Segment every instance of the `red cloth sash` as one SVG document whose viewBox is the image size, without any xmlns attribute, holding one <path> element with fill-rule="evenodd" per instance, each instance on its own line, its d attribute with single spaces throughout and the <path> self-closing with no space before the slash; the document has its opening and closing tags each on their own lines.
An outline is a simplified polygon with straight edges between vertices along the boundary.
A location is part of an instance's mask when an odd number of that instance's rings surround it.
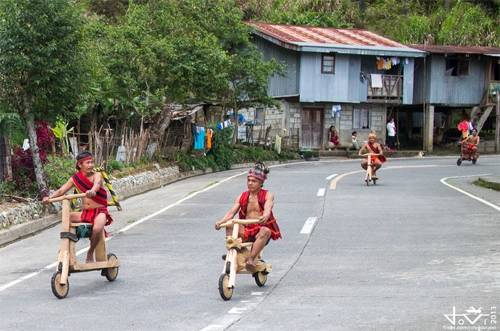
<svg viewBox="0 0 500 331">
<path fill-rule="evenodd" d="M 99 214 L 104 213 L 106 216 L 107 222 L 106 220 L 105 226 L 106 226 L 110 225 L 113 221 L 113 220 L 107 208 L 108 207 L 100 207 L 102 208 L 90 209 L 83 209 L 80 218 L 83 223 L 90 223 L 93 225 L 96 218 Z M 108 234 L 106 230 L 104 230 L 105 237 L 108 238 Z"/>
<path fill-rule="evenodd" d="M 374 153 L 378 154 L 379 152 L 379 150 L 374 147 L 371 143 L 372 142 L 368 142 L 367 144 L 368 146 L 373 152 Z M 387 160 L 385 156 L 383 155 L 379 155 L 375 158 L 378 159 L 379 159 L 381 163 L 385 163 Z"/>
<path fill-rule="evenodd" d="M 265 226 L 269 228 L 271 232 L 271 239 L 276 240 L 282 238 L 279 227 L 271 210 L 270 217 Z M 245 191 L 241 196 L 239 201 L 240 205 L 239 218 L 242 219 L 246 219 L 246 212 L 250 195 L 250 191 Z M 252 239 L 259 232 L 262 225 L 258 224 L 245 224 L 245 239 Z M 261 212 L 264 212 L 265 201 L 266 195 L 268 191 L 261 189 L 258 194 L 258 202 Z"/>
<path fill-rule="evenodd" d="M 92 189 L 93 185 L 93 184 L 89 179 L 85 177 L 81 170 L 80 170 L 72 176 L 74 184 L 80 192 L 84 193 Z M 97 194 L 93 197 L 89 198 L 102 205 L 107 207 L 108 206 L 107 197 L 107 192 L 101 187 L 96 193 Z"/>
</svg>

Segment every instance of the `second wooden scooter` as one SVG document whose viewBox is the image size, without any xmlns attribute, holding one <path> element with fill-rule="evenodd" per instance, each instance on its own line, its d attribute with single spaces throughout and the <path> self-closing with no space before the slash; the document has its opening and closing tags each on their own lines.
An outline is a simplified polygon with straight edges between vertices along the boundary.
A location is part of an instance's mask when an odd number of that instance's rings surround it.
<svg viewBox="0 0 500 331">
<path fill-rule="evenodd" d="M 109 281 L 113 281 L 117 278 L 120 262 L 114 253 L 107 253 L 104 235 L 104 229 L 101 234 L 101 239 L 95 250 L 95 256 L 96 262 L 92 263 L 77 264 L 76 253 L 76 242 L 80 239 L 77 235 L 77 228 L 83 226 L 89 227 L 91 232 L 91 223 L 70 223 L 70 202 L 72 199 L 86 197 L 85 193 L 78 194 L 68 195 L 55 198 L 49 200 L 50 203 L 62 201 L 62 223 L 60 236 L 61 238 L 61 248 L 58 255 L 58 261 L 56 265 L 56 271 L 53 275 L 51 281 L 52 292 L 57 298 L 62 299 L 66 297 L 69 291 L 69 284 L 68 277 L 73 273 L 97 270 L 101 270 L 101 276 L 105 276 Z"/>
</svg>

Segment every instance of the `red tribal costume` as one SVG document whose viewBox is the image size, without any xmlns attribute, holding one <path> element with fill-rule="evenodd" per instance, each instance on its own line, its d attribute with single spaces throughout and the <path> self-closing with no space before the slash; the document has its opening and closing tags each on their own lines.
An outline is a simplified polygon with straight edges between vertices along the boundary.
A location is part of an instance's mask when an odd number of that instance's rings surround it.
<svg viewBox="0 0 500 331">
<path fill-rule="evenodd" d="M 258 233 L 263 226 L 265 226 L 269 228 L 271 232 L 271 239 L 276 240 L 282 238 L 279 227 L 271 210 L 270 218 L 265 225 L 255 224 L 246 224 L 244 231 L 243 241 L 248 242 L 254 242 Z M 240 205 L 239 218 L 242 219 L 246 219 L 246 212 L 250 195 L 250 191 L 245 191 L 241 196 L 239 201 Z M 261 211 L 264 211 L 265 200 L 267 192 L 267 190 L 261 189 L 258 194 L 258 203 Z"/>
<path fill-rule="evenodd" d="M 89 198 L 103 206 L 98 208 L 92 209 L 84 209 L 80 217 L 82 222 L 87 222 L 93 224 L 96 218 L 100 213 L 104 213 L 107 219 L 106 226 L 112 224 L 113 220 L 107 209 L 108 204 L 107 199 L 107 192 L 101 187 L 98 191 L 95 196 Z M 89 179 L 85 177 L 81 170 L 73 175 L 73 181 L 79 192 L 86 192 L 92 189 L 93 183 Z"/>
<path fill-rule="evenodd" d="M 377 159 L 378 160 L 382 163 L 385 163 L 387 160 L 384 155 L 380 155 L 376 156 L 368 156 L 372 158 L 372 163 L 375 163 Z M 372 142 L 368 142 L 367 144 L 370 149 L 371 149 L 373 153 L 378 154 L 379 154 L 379 150 L 374 147 L 371 143 Z"/>
</svg>

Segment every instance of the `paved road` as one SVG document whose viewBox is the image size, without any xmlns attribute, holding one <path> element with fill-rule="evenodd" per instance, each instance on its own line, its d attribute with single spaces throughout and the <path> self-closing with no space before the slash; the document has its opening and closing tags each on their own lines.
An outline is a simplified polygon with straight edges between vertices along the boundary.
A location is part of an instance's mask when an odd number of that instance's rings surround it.
<svg viewBox="0 0 500 331">
<path fill-rule="evenodd" d="M 274 167 L 265 186 L 276 195 L 275 213 L 283 232 L 283 240 L 270 243 L 263 256 L 274 267 L 265 287 L 259 288 L 249 275 L 238 275 L 232 300 L 222 301 L 216 286 L 223 266 L 220 256 L 224 251 L 223 233 L 213 230 L 213 223 L 225 213 L 239 193 L 245 189 L 244 170 L 235 170 L 187 179 L 123 201 L 123 211 L 111 211 L 116 221 L 109 229 L 108 249 L 120 258 L 122 264 L 117 280 L 109 282 L 97 272 L 73 274 L 70 278 L 70 290 L 66 299 L 58 300 L 51 294 L 50 283 L 60 243 L 58 227 L 0 249 L 0 330 L 104 330 L 372 330 L 440 330 L 460 325 L 500 327 L 495 325 L 500 304 L 500 196 L 498 192 L 481 189 L 479 201 L 451 187 L 469 191 L 476 190 L 469 183 L 481 175 L 499 173 L 500 157 L 482 157 L 476 165 L 467 164 L 457 167 L 454 158 L 418 158 L 390 160 L 379 173 L 381 179 L 376 186 L 365 187 L 358 160 L 305 162 Z M 86 243 L 78 242 L 79 261 L 83 262 Z M 305 231 L 305 224 L 314 223 L 311 232 Z"/>
</svg>

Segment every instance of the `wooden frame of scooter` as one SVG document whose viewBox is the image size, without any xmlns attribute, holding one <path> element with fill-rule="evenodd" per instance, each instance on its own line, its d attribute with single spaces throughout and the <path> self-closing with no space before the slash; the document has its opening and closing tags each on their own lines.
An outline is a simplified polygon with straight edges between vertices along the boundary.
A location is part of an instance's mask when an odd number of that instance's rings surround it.
<svg viewBox="0 0 500 331">
<path fill-rule="evenodd" d="M 101 233 L 101 239 L 94 252 L 96 262 L 92 263 L 77 264 L 76 251 L 76 242 L 78 239 L 76 236 L 76 227 L 83 225 L 87 225 L 92 226 L 88 223 L 70 223 L 70 201 L 73 199 L 87 197 L 84 192 L 79 194 L 66 195 L 48 200 L 49 203 L 61 201 L 62 205 L 61 232 L 61 245 L 56 266 L 56 271 L 52 279 L 52 288 L 55 296 L 61 299 L 65 297 L 69 291 L 68 278 L 71 273 L 97 270 L 101 270 L 101 275 L 106 277 L 109 281 L 113 281 L 116 277 L 118 273 L 118 267 L 120 267 L 120 260 L 113 254 L 107 254 L 105 238 L 104 237 L 104 229 Z"/>
</svg>

